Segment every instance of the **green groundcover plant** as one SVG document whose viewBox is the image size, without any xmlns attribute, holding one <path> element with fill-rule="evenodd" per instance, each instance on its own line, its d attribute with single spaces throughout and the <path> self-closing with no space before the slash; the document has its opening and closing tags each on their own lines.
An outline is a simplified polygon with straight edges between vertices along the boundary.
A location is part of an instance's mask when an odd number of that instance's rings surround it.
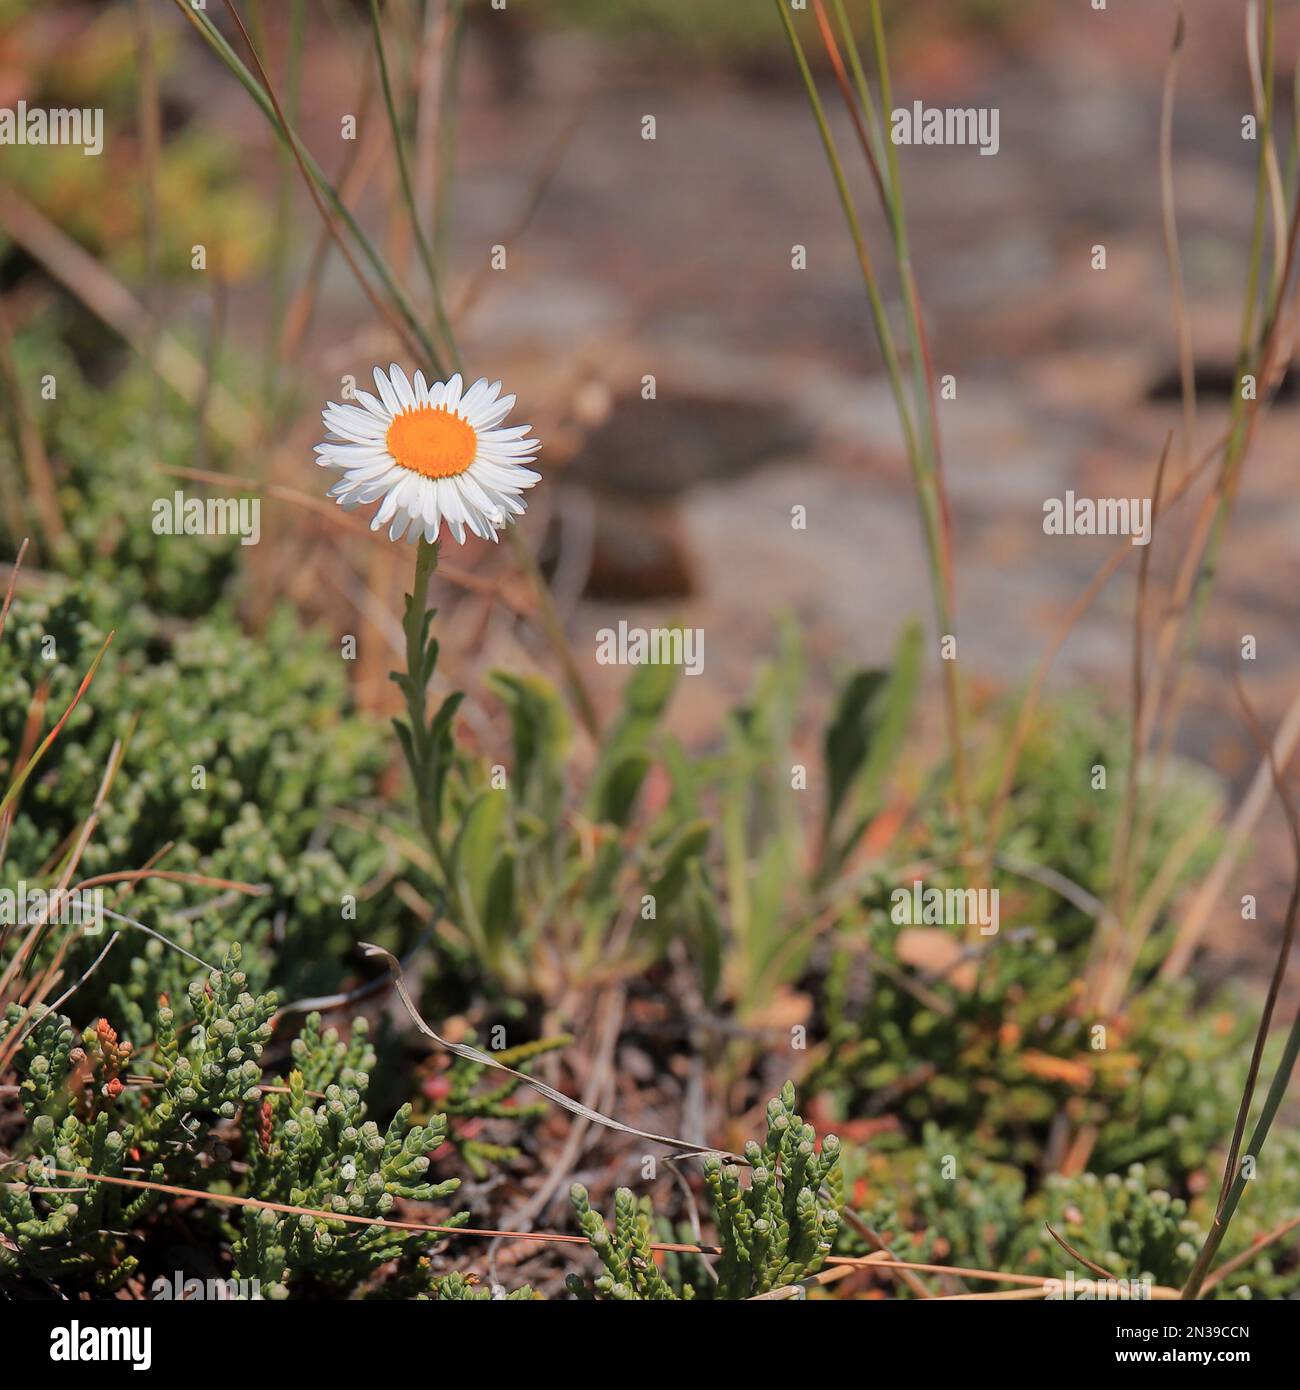
<svg viewBox="0 0 1300 1390">
<path fill-rule="evenodd" d="M 1199 1000 L 1188 982 L 1159 983 L 1150 957 L 1112 1048 L 1092 1053 L 1073 983 L 1085 968 L 1091 925 L 1077 905 L 1033 884 L 1006 887 L 1034 931 L 985 960 L 978 990 L 957 970 L 942 978 L 911 954 L 885 888 L 908 862 L 951 835 L 937 804 L 908 838 L 856 873 L 814 924 L 807 910 L 843 865 L 834 826 L 872 819 L 903 741 L 913 639 L 905 636 L 891 672 L 846 677 L 822 742 L 840 758 L 812 853 L 764 808 L 794 756 L 779 701 L 798 698 L 798 653 L 788 644 L 713 758 L 689 761 L 661 727 L 672 683 L 637 676 L 587 792 L 568 767 L 562 698 L 537 679 L 493 678 L 512 735 L 511 773 L 486 832 L 475 828 L 490 787 L 489 758 L 462 752 L 451 720 L 439 735 L 447 776 L 429 804 L 403 813 L 441 838 L 422 888 L 460 930 L 433 945 L 460 986 L 504 998 L 527 982 L 557 918 L 581 935 L 623 900 L 658 902 L 650 930 L 624 949 L 656 971 L 681 947 L 711 1007 L 756 1020 L 785 989 L 804 988 L 821 1000 L 808 1026 L 804 1090 L 850 1137 L 823 1137 L 796 1112 L 792 1088 L 768 1106 L 766 1139 L 696 1167 L 703 1226 L 685 1223 L 673 1186 L 618 1190 L 609 1227 L 584 1188 L 574 1188 L 574 1213 L 603 1273 L 569 1272 L 569 1290 L 595 1298 L 738 1298 L 812 1283 L 830 1256 L 868 1256 L 881 1240 L 905 1259 L 1063 1276 L 1069 1264 L 1045 1224 L 1118 1276 L 1175 1286 L 1186 1274 L 1208 1221 L 1206 1184 L 1239 1095 L 1247 1020 L 1231 1001 Z M 188 826 L 186 869 L 270 887 L 271 893 L 212 908 L 213 889 L 165 882 L 113 897 L 124 915 L 161 931 L 104 960 L 61 1009 L 10 1001 L 4 1020 L 19 1108 L 1 1111 L 11 1168 L 0 1198 L 0 1260 L 7 1277 L 50 1290 L 145 1293 L 164 1275 L 172 1199 L 151 1187 L 86 1185 L 89 1172 L 270 1204 L 199 1209 L 186 1223 L 220 1277 L 263 1296 L 491 1297 L 472 1269 L 447 1269 L 454 1229 L 483 1221 L 454 1201 L 460 1178 L 479 1182 L 527 1162 L 526 1133 L 550 1107 L 460 1057 L 403 1100 L 389 1081 L 374 1111 L 375 1053 L 362 1015 L 341 1033 L 314 1014 L 279 1016 L 273 992 L 302 980 L 293 941 L 330 940 L 338 961 L 385 919 L 351 920 L 340 906 L 374 851 L 355 831 L 312 846 L 312 818 L 350 799 L 364 806 L 382 762 L 377 731 L 345 710 L 327 648 L 307 643 L 289 663 L 264 661 L 215 598 L 211 612 L 161 641 L 147 613 L 122 626 L 87 696 L 18 803 L 9 832 L 4 882 L 52 880 L 119 736 L 128 750 L 102 813 L 106 833 L 82 872 L 145 862 L 156 845 Z M 1015 851 L 1092 884 L 1108 858 L 1110 828 L 1103 813 L 1088 856 L 1062 826 L 1096 810 L 1091 796 L 1071 795 L 1105 731 L 1063 707 L 1035 742 L 1011 818 Z M 6 768 L 21 763 L 24 717 L 44 679 L 52 708 L 70 700 L 104 629 L 94 618 L 112 594 L 70 586 L 39 599 L 16 598 L 6 621 Z M 1236 1256 L 1295 1212 L 1293 1143 L 1285 1138 L 1265 1161 L 1223 1256 Z M 492 920 L 492 887 L 507 873 L 563 899 L 566 911 L 519 922 L 464 975 L 465 945 Z M 1300 1276 L 1286 1254 L 1268 1248 L 1213 1293 L 1285 1297 Z M 1157 817 L 1151 871 L 1214 786 L 1193 774 Z M 742 826 L 754 940 L 740 939 L 730 904 L 728 805 Z M 1097 1131 L 1084 1173 L 1054 1177 L 1049 1152 L 1058 1115 Z M 570 807 L 621 847 L 606 877 L 564 815 Z M 239 788 L 196 792 L 188 775 L 195 746 Z M 718 968 L 745 953 L 762 962 L 764 934 L 805 945 L 753 972 Z M 493 1054 L 508 1067 L 528 1069 L 566 1040 L 541 1038 Z M 72 979 L 101 951 L 106 935 L 74 932 L 64 956 Z M 29 980 L 53 959 L 63 938 L 51 930 L 19 964 Z M 650 767 L 667 772 L 673 792 L 654 814 L 641 806 Z M 330 1219 L 411 1216 L 438 1235 Z M 799 892 L 765 875 L 767 861 L 810 868 Z M 720 1058 L 735 1076 L 754 1066 L 753 1045 L 735 1043 Z M 244 701 L 265 701 L 243 733 L 222 723 Z M 655 1244 L 700 1244 L 719 1255 L 655 1250 Z M 874 1139 L 853 1140 L 866 1115 L 880 1120 Z M 8 930 L 2 960 L 14 963 L 22 936 Z M 42 659 L 44 635 L 55 634 L 59 660 Z"/>
</svg>

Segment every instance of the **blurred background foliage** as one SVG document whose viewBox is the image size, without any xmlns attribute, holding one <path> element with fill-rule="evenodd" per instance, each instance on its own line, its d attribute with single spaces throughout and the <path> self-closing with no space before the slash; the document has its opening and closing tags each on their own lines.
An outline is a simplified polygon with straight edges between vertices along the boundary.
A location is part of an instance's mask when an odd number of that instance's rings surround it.
<svg viewBox="0 0 1300 1390">
<path fill-rule="evenodd" d="M 143 142 L 137 118 L 140 95 L 137 38 L 128 5 L 111 4 L 88 7 L 43 5 L 27 0 L 5 0 L 0 6 L 0 102 L 7 106 L 96 108 L 103 111 L 104 149 L 97 157 L 51 159 L 48 146 L 6 145 L 2 173 L 63 231 L 117 272 L 135 281 L 146 273 L 174 279 L 190 270 L 192 245 L 206 246 L 210 264 L 231 280 L 244 279 L 265 265 L 269 227 L 256 193 L 242 180 L 237 151 L 215 123 L 191 102 L 170 101 L 159 113 L 162 133 L 153 180 L 156 222 L 169 228 L 157 265 L 146 263 L 145 206 L 138 191 L 141 163 L 154 157 Z M 174 74 L 178 56 L 174 32 L 160 28 L 155 57 L 162 80 Z"/>
</svg>

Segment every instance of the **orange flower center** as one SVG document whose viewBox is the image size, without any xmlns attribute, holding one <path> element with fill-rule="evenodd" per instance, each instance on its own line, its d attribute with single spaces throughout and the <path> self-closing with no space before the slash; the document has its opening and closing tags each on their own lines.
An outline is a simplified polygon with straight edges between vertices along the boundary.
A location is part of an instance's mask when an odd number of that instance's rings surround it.
<svg viewBox="0 0 1300 1390">
<path fill-rule="evenodd" d="M 398 465 L 428 478 L 444 478 L 458 475 L 468 470 L 476 455 L 478 435 L 470 424 L 444 407 L 425 406 L 405 411 L 395 416 L 386 433 L 386 448 Z"/>
</svg>

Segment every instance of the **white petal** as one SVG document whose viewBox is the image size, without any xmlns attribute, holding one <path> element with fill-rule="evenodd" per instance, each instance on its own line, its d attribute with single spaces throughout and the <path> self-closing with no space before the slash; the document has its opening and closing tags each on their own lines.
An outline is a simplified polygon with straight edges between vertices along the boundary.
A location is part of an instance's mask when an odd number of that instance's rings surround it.
<svg viewBox="0 0 1300 1390">
<path fill-rule="evenodd" d="M 481 437 L 484 441 L 492 444 L 522 441 L 532 428 L 531 424 L 521 426 L 481 431 Z"/>
<path fill-rule="evenodd" d="M 396 393 L 381 368 L 377 366 L 373 370 L 373 376 L 381 400 L 391 415 L 395 415 L 400 412 L 401 403 Z"/>
<path fill-rule="evenodd" d="M 395 482 L 398 466 L 389 458 L 385 456 L 378 460 L 349 468 L 347 478 L 352 481 L 367 481 L 392 474 Z"/>
<path fill-rule="evenodd" d="M 379 399 L 358 387 L 354 392 L 354 398 L 363 405 L 365 409 L 387 428 L 391 423 L 393 412 L 386 407 Z"/>
<path fill-rule="evenodd" d="M 421 479 L 419 475 L 403 469 L 401 476 L 394 486 L 393 491 L 399 506 L 404 509 L 408 507 L 411 497 L 415 493 Z"/>
<path fill-rule="evenodd" d="M 386 450 L 381 447 L 369 445 L 327 443 L 326 445 L 315 447 L 318 454 L 327 456 L 340 465 L 346 467 L 359 466 L 372 462 L 382 460 L 392 461 Z"/>
<path fill-rule="evenodd" d="M 369 503 L 384 495 L 392 485 L 388 479 L 382 478 L 367 481 L 359 485 L 353 494 L 362 503 Z"/>
<path fill-rule="evenodd" d="M 382 403 L 376 401 L 374 397 L 363 391 L 355 394 L 351 401 L 340 402 L 328 401 L 322 411 L 322 415 L 338 415 L 360 426 L 372 425 L 382 429 L 384 422 L 384 415 L 374 411 L 364 403 L 368 401 L 379 407 L 382 413 Z"/>
<path fill-rule="evenodd" d="M 385 431 L 367 432 L 336 422 L 326 421 L 329 435 L 326 442 L 345 443 L 372 448 L 385 448 Z"/>
<path fill-rule="evenodd" d="M 369 412 L 355 407 L 339 406 L 331 403 L 322 412 L 322 418 L 327 428 L 343 437 L 362 441 L 383 439 L 387 429 L 387 423 Z"/>
<path fill-rule="evenodd" d="M 439 506 L 449 528 L 455 536 L 458 544 L 464 544 L 464 528 L 465 516 L 459 492 L 450 479 L 439 479 L 438 484 L 438 498 Z"/>
<path fill-rule="evenodd" d="M 541 475 L 535 471 L 513 464 L 501 463 L 477 458 L 470 471 L 474 472 L 481 482 L 513 491 L 529 488 L 540 481 Z"/>
<path fill-rule="evenodd" d="M 477 454 L 480 459 L 490 459 L 496 463 L 527 463 L 537 457 L 537 444 L 531 439 L 521 439 L 516 443 L 478 443 Z"/>
<path fill-rule="evenodd" d="M 487 398 L 490 386 L 486 378 L 479 377 L 465 392 L 461 399 L 460 406 L 460 414 L 467 419 L 471 419 L 474 413 L 478 411 Z"/>
<path fill-rule="evenodd" d="M 534 461 L 537 455 L 525 448 L 513 449 L 509 446 L 484 446 L 480 445 L 476 452 L 476 458 L 508 467 L 524 465 Z"/>
<path fill-rule="evenodd" d="M 370 522 L 371 530 L 377 530 L 382 526 L 390 522 L 397 512 L 398 508 L 396 489 L 388 492 L 380 506 L 376 511 Z"/>
<path fill-rule="evenodd" d="M 499 426 L 514 406 L 516 398 L 513 394 L 494 401 L 489 401 L 478 408 L 477 418 L 473 418 L 469 421 L 479 433 Z"/>
<path fill-rule="evenodd" d="M 467 471 L 455 479 L 464 500 L 472 507 L 495 520 L 501 518 L 501 509 L 474 478 L 471 471 Z"/>
<path fill-rule="evenodd" d="M 497 506 L 504 519 L 508 520 L 510 516 L 524 514 L 526 507 L 524 502 L 515 495 L 499 491 L 487 485 L 483 485 L 483 489 Z"/>
<path fill-rule="evenodd" d="M 386 488 L 391 481 L 385 468 L 379 467 L 368 471 L 357 471 L 348 473 L 336 483 L 331 491 L 343 496 L 358 493 L 374 484 L 379 484 L 381 488 Z"/>
<path fill-rule="evenodd" d="M 425 525 L 424 535 L 430 541 L 436 540 L 441 524 L 441 515 L 438 486 L 434 480 L 430 480 L 425 492 L 425 502 L 423 514 Z"/>
<path fill-rule="evenodd" d="M 403 407 L 407 409 L 414 408 L 417 403 L 415 395 L 404 371 L 398 363 L 392 363 L 389 370 L 390 381 L 394 391 Z"/>
</svg>

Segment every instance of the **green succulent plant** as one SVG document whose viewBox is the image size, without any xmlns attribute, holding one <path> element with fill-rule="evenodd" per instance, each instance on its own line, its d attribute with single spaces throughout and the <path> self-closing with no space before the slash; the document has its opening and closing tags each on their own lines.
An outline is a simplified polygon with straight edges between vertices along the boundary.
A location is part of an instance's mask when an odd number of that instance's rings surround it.
<svg viewBox="0 0 1300 1390">
<path fill-rule="evenodd" d="M 789 1082 L 767 1106 L 767 1134 L 762 1144 L 752 1140 L 745 1146 L 748 1180 L 743 1180 L 741 1167 L 710 1154 L 704 1161 L 704 1183 L 721 1250 L 715 1266 L 687 1282 L 682 1261 L 674 1260 L 661 1271 L 653 1247 L 656 1223 L 650 1201 L 622 1187 L 616 1194 L 612 1229 L 591 1205 L 586 1188 L 577 1183 L 570 1195 L 581 1229 L 605 1268 L 590 1288 L 574 1274 L 569 1277 L 569 1290 L 580 1297 L 594 1296 L 621 1301 L 658 1301 L 696 1298 L 743 1299 L 800 1282 L 820 1269 L 835 1240 L 843 1197 L 839 1140 L 827 1135 L 818 1150 L 816 1133 L 796 1111 L 795 1087 Z"/>
<path fill-rule="evenodd" d="M 400 1107 L 384 1129 L 367 1116 L 367 1094 L 375 1058 L 364 1020 L 358 1019 L 347 1041 L 320 1027 L 320 1016 L 313 1013 L 292 1045 L 294 1068 L 286 1079 L 287 1093 L 270 1094 L 257 1109 L 245 1108 L 243 1125 L 249 1189 L 262 1200 L 349 1217 L 388 1217 L 399 1199 L 433 1202 L 455 1193 L 460 1180 L 429 1181 L 430 1153 L 442 1146 L 447 1134 L 447 1117 L 435 1114 L 424 1126 L 413 1121 L 410 1104 Z M 241 1231 L 232 1244 L 236 1277 L 258 1280 L 265 1297 L 284 1298 L 296 1284 L 348 1293 L 378 1268 L 428 1242 L 424 1235 L 315 1215 L 245 1209 Z M 452 1227 L 469 1220 L 463 1211 L 440 1223 Z"/>
<path fill-rule="evenodd" d="M 25 1034 L 19 1066 L 20 1094 L 28 1124 L 22 1143 L 25 1183 L 0 1188 L 0 1229 L 14 1248 L 0 1244 L 0 1261 L 10 1269 L 50 1281 L 66 1276 L 88 1275 L 102 1288 L 111 1287 L 133 1273 L 137 1258 L 126 1250 L 126 1233 L 159 1205 L 158 1191 L 85 1182 L 86 1173 L 122 1178 L 127 1164 L 153 1181 L 184 1185 L 198 1174 L 203 1158 L 214 1160 L 202 1176 L 209 1182 L 223 1170 L 229 1151 L 215 1139 L 218 1125 L 261 1098 L 261 1052 L 269 1036 L 274 997 L 250 995 L 236 945 L 219 970 L 188 990 L 185 1034 L 178 1032 L 176 1013 L 168 1003 L 157 1006 L 150 1048 L 136 1048 L 103 1018 L 79 1036 L 66 1016 L 47 1011 L 26 1012 L 11 1004 L 4 1017 L 6 1039 L 18 1028 Z M 123 1078 L 128 1064 L 142 1079 Z"/>
</svg>

